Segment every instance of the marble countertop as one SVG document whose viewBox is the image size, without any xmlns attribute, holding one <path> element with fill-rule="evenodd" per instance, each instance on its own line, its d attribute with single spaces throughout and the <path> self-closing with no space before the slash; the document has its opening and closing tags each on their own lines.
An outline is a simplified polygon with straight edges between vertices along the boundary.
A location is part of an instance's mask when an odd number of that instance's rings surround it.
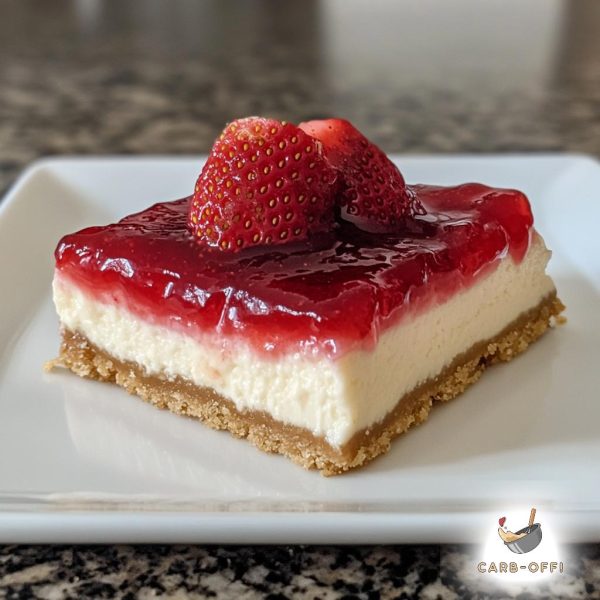
<svg viewBox="0 0 600 600">
<path fill-rule="evenodd" d="M 194 154 L 206 152 L 226 121 L 246 114 L 264 114 L 296 121 L 334 114 L 348 118 L 387 151 L 408 153 L 535 152 L 579 152 L 600 155 L 600 3 L 590 0 L 541 2 L 474 3 L 431 0 L 421 3 L 380 0 L 376 4 L 334 0 L 293 3 L 177 0 L 171 3 L 133 1 L 108 3 L 79 0 L 45 3 L 24 0 L 2 4 L 0 23 L 0 191 L 6 190 L 25 166 L 38 157 L 67 154 Z M 201 598 L 219 595 L 238 598 L 388 598 L 539 597 L 600 598 L 600 548 L 596 545 L 573 547 L 569 571 L 558 585 L 536 588 L 494 589 L 471 569 L 470 548 L 457 546 L 293 547 L 108 546 L 94 547 L 0 546 L 0 598 Z"/>
</svg>

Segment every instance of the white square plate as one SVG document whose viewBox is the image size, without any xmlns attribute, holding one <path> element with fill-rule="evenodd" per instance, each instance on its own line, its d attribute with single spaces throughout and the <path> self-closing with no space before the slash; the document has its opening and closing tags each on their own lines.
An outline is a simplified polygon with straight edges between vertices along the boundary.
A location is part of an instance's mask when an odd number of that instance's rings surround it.
<svg viewBox="0 0 600 600">
<path fill-rule="evenodd" d="M 562 541 L 600 541 L 600 165 L 591 158 L 572 155 L 395 157 L 408 180 L 451 185 L 470 180 L 523 189 L 531 198 L 537 225 L 554 254 L 549 268 L 567 308 L 568 324 L 550 333 L 514 362 L 495 367 L 461 397 L 434 410 L 428 422 L 396 440 L 390 453 L 363 469 L 341 477 L 325 478 L 297 467 L 285 458 L 264 454 L 246 442 L 154 408 L 112 386 L 80 379 L 67 372 L 43 373 L 42 364 L 56 355 L 60 337 L 50 295 L 54 247 L 62 234 L 90 225 L 106 223 L 158 201 L 185 196 L 191 188 L 204 158 L 66 158 L 41 161 L 25 172 L 0 207 L 0 542 L 311 542 L 479 542 L 481 528 L 509 506 L 522 505 L 556 513 Z"/>
</svg>

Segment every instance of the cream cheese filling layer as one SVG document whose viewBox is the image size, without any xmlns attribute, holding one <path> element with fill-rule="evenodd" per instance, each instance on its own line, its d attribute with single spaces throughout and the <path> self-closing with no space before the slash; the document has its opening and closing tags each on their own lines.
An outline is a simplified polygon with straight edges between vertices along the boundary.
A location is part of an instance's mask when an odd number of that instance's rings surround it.
<svg viewBox="0 0 600 600">
<path fill-rule="evenodd" d="M 550 255 L 541 237 L 536 234 L 525 258 L 518 265 L 507 257 L 489 274 L 464 291 L 412 318 L 405 318 L 382 334 L 376 347 L 372 351 L 355 350 L 337 359 L 309 357 L 296 353 L 272 359 L 259 355 L 243 342 L 223 344 L 215 337 L 203 340 L 140 319 L 121 306 L 101 302 L 56 272 L 53 284 L 54 300 L 61 324 L 68 329 L 82 334 L 95 345 L 118 360 L 136 362 L 149 374 L 170 378 L 181 377 L 199 386 L 210 387 L 233 402 L 239 410 L 263 410 L 277 420 L 304 428 L 321 437 L 334 447 L 341 447 L 357 432 L 379 421 L 396 406 L 399 399 L 421 383 L 435 376 L 457 356 L 480 341 L 493 337 L 522 313 L 533 307 L 554 290 L 553 282 L 544 272 Z"/>
</svg>

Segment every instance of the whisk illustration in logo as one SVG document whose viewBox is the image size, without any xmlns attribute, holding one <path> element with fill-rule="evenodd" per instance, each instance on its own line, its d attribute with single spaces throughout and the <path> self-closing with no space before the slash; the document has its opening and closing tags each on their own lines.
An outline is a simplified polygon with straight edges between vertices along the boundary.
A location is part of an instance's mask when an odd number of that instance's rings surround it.
<svg viewBox="0 0 600 600">
<path fill-rule="evenodd" d="M 530 552 L 536 548 L 542 540 L 542 530 L 540 522 L 535 524 L 536 508 L 532 508 L 530 512 L 530 516 L 528 525 L 514 533 L 506 528 L 506 517 L 500 517 L 499 522 L 498 535 L 510 551 L 517 554 L 524 554 Z"/>
<path fill-rule="evenodd" d="M 504 578 L 513 580 L 518 579 L 524 580 L 532 578 L 538 578 L 542 575 L 552 575 L 564 573 L 564 562 L 561 558 L 559 550 L 551 530 L 543 537 L 541 520 L 536 521 L 537 508 L 531 508 L 527 525 L 523 526 L 527 513 L 523 510 L 511 512 L 510 519 L 503 515 L 499 520 L 495 528 L 490 530 L 490 537 L 484 549 L 484 560 L 478 561 L 477 568 L 478 573 L 492 574 Z M 510 553 L 518 555 L 531 554 L 526 560 L 520 560 Z M 514 527 L 513 523 L 522 527 Z"/>
</svg>

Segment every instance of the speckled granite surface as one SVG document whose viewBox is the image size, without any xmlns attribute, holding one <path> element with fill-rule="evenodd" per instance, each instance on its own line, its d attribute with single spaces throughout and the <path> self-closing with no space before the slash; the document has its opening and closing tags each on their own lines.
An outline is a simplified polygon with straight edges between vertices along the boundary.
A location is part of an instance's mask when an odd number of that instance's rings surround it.
<svg viewBox="0 0 600 600">
<path fill-rule="evenodd" d="M 587 545 L 574 548 L 567 573 L 547 583 L 501 587 L 491 586 L 485 575 L 477 574 L 468 547 L 438 546 L 318 547 L 308 546 L 274 547 L 121 546 L 97 547 L 4 547 L 0 552 L 0 595 L 9 599 L 36 598 L 50 599 L 115 598 L 200 598 L 223 597 L 251 599 L 268 598 L 272 600 L 290 598 L 330 600 L 340 598 L 374 600 L 382 598 L 420 598 L 424 600 L 457 600 L 465 598 L 492 598 L 496 600 L 516 597 L 522 600 L 554 597 L 580 599 L 600 598 L 600 547 Z"/>
<path fill-rule="evenodd" d="M 266 0 L 251 2 L 100 2 L 79 0 L 47 3 L 25 0 L 0 3 L 0 190 L 6 190 L 26 165 L 40 156 L 63 154 L 189 154 L 205 152 L 225 121 L 246 114 L 265 114 L 297 121 L 332 114 L 348 117 L 389 152 L 471 152 L 570 151 L 600 154 L 600 3 L 594 0 L 533 2 L 474 3 L 435 0 L 419 3 L 379 0 L 376 4 L 347 1 L 284 3 Z M 73 547 L 5 546 L 0 548 L 0 598 L 201 598 L 215 596 L 238 598 L 535 598 L 539 597 L 600 598 L 600 547 L 580 546 L 573 548 L 569 570 L 559 582 L 537 588 L 494 589 L 474 572 L 469 548 L 453 546 L 343 547 Z"/>
<path fill-rule="evenodd" d="M 397 37 L 389 24 L 406 17 L 392 1 L 380 0 L 381 18 L 373 20 L 372 13 L 355 9 L 354 22 L 371 17 L 373 30 L 382 29 L 369 53 L 362 53 L 336 28 L 328 37 L 326 29 L 344 8 L 333 1 L 325 13 L 317 0 L 292 7 L 269 1 L 255 2 L 252 9 L 233 2 L 207 2 L 200 5 L 180 0 L 170 12 L 156 4 L 142 11 L 143 3 L 51 3 L 22 2 L 5 4 L 0 22 L 0 189 L 6 188 L 24 166 L 40 156 L 63 154 L 149 153 L 168 154 L 206 152 L 225 122 L 240 115 L 263 114 L 298 121 L 333 114 L 348 117 L 387 151 L 427 153 L 442 152 L 571 151 L 600 155 L 600 63 L 596 29 L 600 20 L 597 2 L 564 2 L 558 16 L 546 26 L 548 42 L 502 58 L 502 39 L 512 46 L 532 42 L 527 33 L 513 40 L 509 31 L 485 27 L 486 12 L 480 8 L 480 35 L 497 36 L 500 48 L 475 36 L 463 44 L 455 61 L 446 66 L 440 55 L 453 52 L 453 39 L 437 41 L 431 34 L 432 57 L 414 55 L 422 50 L 414 40 Z M 430 0 L 414 35 L 428 32 L 426 19 L 433 19 L 445 4 L 440 0 Z M 519 14 L 520 4 L 516 2 L 506 26 L 516 27 L 527 19 L 540 30 L 544 28 L 535 14 Z M 453 36 L 464 39 L 466 32 L 455 22 Z M 441 14 L 432 25 L 449 27 Z M 546 61 L 534 57 L 543 53 L 548 57 Z"/>
</svg>

